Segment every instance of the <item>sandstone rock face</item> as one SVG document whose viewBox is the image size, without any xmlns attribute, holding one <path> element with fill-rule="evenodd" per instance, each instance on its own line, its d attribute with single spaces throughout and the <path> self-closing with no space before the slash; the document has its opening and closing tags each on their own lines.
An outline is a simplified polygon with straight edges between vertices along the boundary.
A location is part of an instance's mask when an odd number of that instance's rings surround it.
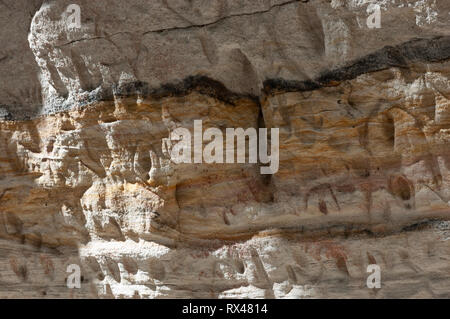
<svg viewBox="0 0 450 319">
<path fill-rule="evenodd" d="M 450 290 L 450 3 L 432 0 L 396 0 L 371 1 L 313 0 L 309 1 L 175 0 L 82 1 L 4 0 L 0 2 L 0 73 L 0 298 L 250 298 L 449 298 Z M 279 128 L 279 171 L 270 175 L 260 175 L 260 164 L 176 164 L 170 156 L 174 143 L 170 133 L 181 127 L 193 131 L 194 120 L 203 120 L 203 128 Z M 369 289 L 366 284 L 370 263 L 381 267 L 381 289 Z M 67 266 L 81 266 L 81 288 L 69 290 Z M 68 26 L 71 3 L 79 6 L 82 19 L 79 27 Z M 380 27 L 368 28 L 373 3 L 380 9 Z"/>
</svg>

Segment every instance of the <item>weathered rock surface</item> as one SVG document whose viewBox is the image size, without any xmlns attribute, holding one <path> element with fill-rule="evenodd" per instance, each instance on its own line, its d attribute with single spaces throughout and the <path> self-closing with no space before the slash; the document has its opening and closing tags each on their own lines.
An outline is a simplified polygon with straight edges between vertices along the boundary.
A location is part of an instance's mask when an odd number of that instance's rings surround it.
<svg viewBox="0 0 450 319">
<path fill-rule="evenodd" d="M 0 54 L 0 218 L 0 297 L 50 297 L 243 298 L 362 297 L 373 298 L 450 297 L 450 5 L 442 1 L 237 1 L 143 1 L 5 1 L 0 1 L 0 38 L 4 44 Z M 280 168 L 274 175 L 261 175 L 259 164 L 175 164 L 169 156 L 173 143 L 169 135 L 178 127 L 193 129 L 194 120 L 203 120 L 204 128 L 280 128 Z M 378 264 L 382 272 L 382 289 L 370 289 L 366 287 L 367 264 Z M 71 263 L 82 266 L 82 289 L 67 289 L 67 268 Z M 369 29 L 366 24 L 368 2 L 381 5 L 381 28 Z M 66 7 L 75 2 L 81 7 L 81 28 L 68 28 Z"/>
</svg>

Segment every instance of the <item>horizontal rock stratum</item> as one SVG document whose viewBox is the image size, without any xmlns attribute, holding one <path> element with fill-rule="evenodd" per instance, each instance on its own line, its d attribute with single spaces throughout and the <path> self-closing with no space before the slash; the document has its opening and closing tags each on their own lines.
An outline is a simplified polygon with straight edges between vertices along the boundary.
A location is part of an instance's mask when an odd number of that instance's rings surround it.
<svg viewBox="0 0 450 319">
<path fill-rule="evenodd" d="M 40 298 L 450 298 L 450 4 L 443 1 L 391 1 L 321 0 L 299 1 L 178 0 L 80 1 L 4 0 L 0 2 L 0 169 L 0 297 Z M 202 120 L 203 128 L 279 128 L 279 170 L 272 175 L 260 175 L 260 164 L 176 164 L 171 158 L 171 132 L 180 127 L 192 130 L 195 120 Z M 367 266 L 373 264 L 381 268 L 381 289 L 367 288 Z M 78 265 L 81 270 L 81 288 L 68 289 L 68 265 Z M 379 4 L 380 27 L 368 28 L 369 2 Z M 67 26 L 72 3 L 80 7 L 80 27 Z"/>
</svg>

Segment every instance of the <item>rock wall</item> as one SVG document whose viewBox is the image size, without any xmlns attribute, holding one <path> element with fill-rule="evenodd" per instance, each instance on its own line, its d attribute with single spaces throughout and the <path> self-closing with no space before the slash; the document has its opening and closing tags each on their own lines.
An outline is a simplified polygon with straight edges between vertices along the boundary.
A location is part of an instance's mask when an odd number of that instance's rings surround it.
<svg viewBox="0 0 450 319">
<path fill-rule="evenodd" d="M 450 5 L 442 1 L 366 1 L 314 0 L 308 1 L 176 0 L 82 1 L 2 0 L 0 4 L 0 72 L 0 297 L 30 298 L 380 298 L 450 298 Z M 177 164 L 171 159 L 172 133 L 178 127 L 193 129 L 194 120 L 202 120 L 204 128 L 279 128 L 279 171 L 270 175 L 260 175 L 260 164 Z M 369 289 L 366 284 L 368 264 L 381 266 L 381 289 Z M 81 266 L 81 289 L 68 289 L 67 265 Z M 380 28 L 368 28 L 369 3 L 380 5 Z M 78 4 L 81 15 L 80 27 L 68 26 L 69 5 Z"/>
</svg>

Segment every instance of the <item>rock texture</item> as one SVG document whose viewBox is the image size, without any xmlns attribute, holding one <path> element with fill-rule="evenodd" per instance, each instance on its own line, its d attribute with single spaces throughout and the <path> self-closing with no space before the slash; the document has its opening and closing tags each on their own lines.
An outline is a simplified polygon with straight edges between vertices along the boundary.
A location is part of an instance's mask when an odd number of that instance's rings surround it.
<svg viewBox="0 0 450 319">
<path fill-rule="evenodd" d="M 285 1 L 281 0 L 251 1 L 227 0 L 201 1 L 174 0 L 84 1 L 1 0 L 0 19 L 0 71 L 0 297 L 39 298 L 343 298 L 450 298 L 450 5 L 443 1 L 425 0 L 343 1 L 337 0 Z M 173 143 L 169 135 L 178 127 L 193 129 L 193 121 L 202 119 L 204 127 L 280 128 L 280 170 L 272 175 L 260 175 L 259 164 L 175 164 L 169 156 Z M 368 263 L 382 267 L 382 289 L 369 289 L 366 285 Z M 81 289 L 67 289 L 67 265 L 78 264 L 82 271 Z M 381 5 L 381 28 L 369 29 L 366 24 L 369 2 Z M 66 8 L 74 2 L 81 8 L 81 28 L 68 27 Z"/>
</svg>

